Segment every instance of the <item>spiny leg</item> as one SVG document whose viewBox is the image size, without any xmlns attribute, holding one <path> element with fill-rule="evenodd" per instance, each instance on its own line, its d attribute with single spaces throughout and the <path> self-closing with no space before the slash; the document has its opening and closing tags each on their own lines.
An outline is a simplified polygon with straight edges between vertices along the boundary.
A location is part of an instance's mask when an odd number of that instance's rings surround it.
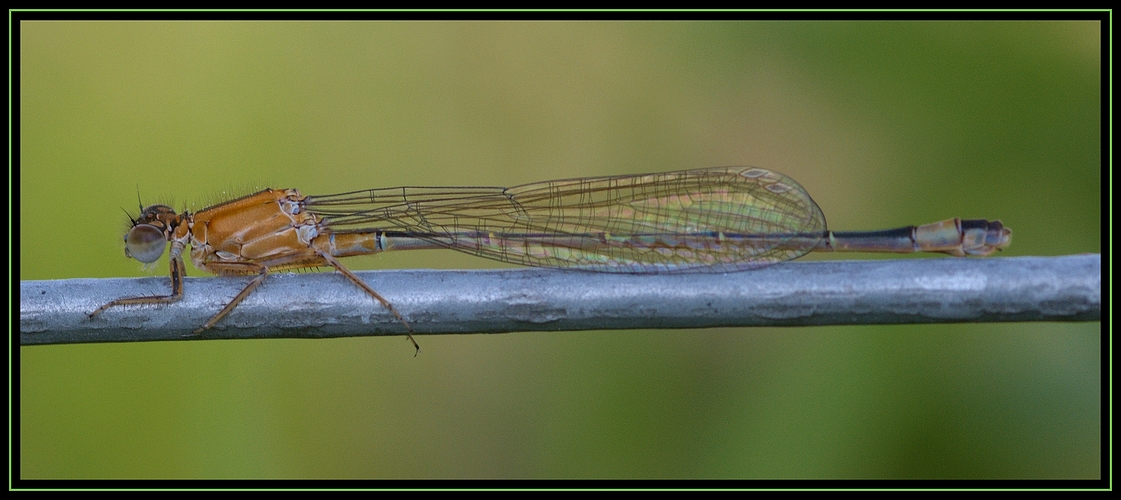
<svg viewBox="0 0 1121 500">
<path fill-rule="evenodd" d="M 93 318 L 111 307 L 127 305 L 152 304 L 158 304 L 173 303 L 179 301 L 183 296 L 183 276 L 185 276 L 185 268 L 182 259 L 176 257 L 169 260 L 171 286 L 172 290 L 171 295 L 160 296 L 135 297 L 119 299 L 110 302 L 89 313 L 88 318 Z"/>
<path fill-rule="evenodd" d="M 237 294 L 225 307 L 216 314 L 201 327 L 193 331 L 191 335 L 197 335 L 210 328 L 227 315 L 255 289 L 265 280 L 269 268 L 255 263 L 245 262 L 243 263 L 224 263 L 220 266 L 211 264 L 212 268 L 236 268 L 256 270 L 259 274 L 251 280 L 242 291 Z"/>
<path fill-rule="evenodd" d="M 345 267 L 334 257 L 324 252 L 319 252 L 320 256 L 358 286 L 379 302 L 395 316 L 408 330 L 407 334 L 408 339 L 413 343 L 416 350 L 414 357 L 419 353 L 419 345 L 411 335 L 412 330 L 411 326 L 397 310 L 393 307 L 391 303 L 380 295 L 366 284 L 357 276 Z"/>
</svg>

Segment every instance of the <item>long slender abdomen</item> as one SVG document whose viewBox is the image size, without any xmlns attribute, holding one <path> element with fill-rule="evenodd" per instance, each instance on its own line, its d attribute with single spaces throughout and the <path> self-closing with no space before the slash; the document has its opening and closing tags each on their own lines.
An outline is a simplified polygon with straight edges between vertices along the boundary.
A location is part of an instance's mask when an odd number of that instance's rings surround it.
<svg viewBox="0 0 1121 500">
<path fill-rule="evenodd" d="M 827 232 L 815 251 L 878 252 L 904 253 L 923 252 L 945 253 L 956 256 L 987 256 L 1008 246 L 1011 240 L 1011 230 L 1004 227 L 1000 221 L 974 220 L 963 220 L 955 218 L 920 226 L 913 226 L 879 231 L 847 232 Z"/>
</svg>

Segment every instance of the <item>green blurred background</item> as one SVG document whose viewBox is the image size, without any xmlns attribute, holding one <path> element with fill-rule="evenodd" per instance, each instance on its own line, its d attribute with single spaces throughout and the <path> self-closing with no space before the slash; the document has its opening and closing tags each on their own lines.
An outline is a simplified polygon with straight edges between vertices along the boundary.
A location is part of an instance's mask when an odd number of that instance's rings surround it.
<svg viewBox="0 0 1121 500">
<path fill-rule="evenodd" d="M 1101 27 L 1083 22 L 27 22 L 20 25 L 20 279 L 163 276 L 166 263 L 149 272 L 123 256 L 121 238 L 138 199 L 194 208 L 260 187 L 296 187 L 309 194 L 398 185 L 509 185 L 548 179 L 743 164 L 775 169 L 800 181 L 819 202 L 833 229 L 887 228 L 957 217 L 1001 219 L 1016 232 L 1012 246 L 1000 256 L 1049 256 L 1101 251 Z M 419 358 L 404 338 L 221 341 L 20 347 L 20 472 L 23 478 L 1086 478 L 1100 477 L 1100 324 L 1003 324 L 570 332 L 421 337 Z M 498 262 L 434 250 L 349 259 L 354 269 L 494 267 Z"/>
</svg>

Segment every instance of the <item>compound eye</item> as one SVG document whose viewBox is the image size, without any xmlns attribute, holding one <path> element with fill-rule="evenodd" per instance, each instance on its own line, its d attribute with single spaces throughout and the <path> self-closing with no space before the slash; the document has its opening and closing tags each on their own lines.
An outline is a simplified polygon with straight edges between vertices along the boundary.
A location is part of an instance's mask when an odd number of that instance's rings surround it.
<svg viewBox="0 0 1121 500">
<path fill-rule="evenodd" d="M 125 255 L 146 264 L 154 262 L 160 258 L 165 249 L 165 238 L 163 232 L 155 226 L 147 224 L 138 224 L 129 230 L 125 238 L 126 248 Z"/>
</svg>

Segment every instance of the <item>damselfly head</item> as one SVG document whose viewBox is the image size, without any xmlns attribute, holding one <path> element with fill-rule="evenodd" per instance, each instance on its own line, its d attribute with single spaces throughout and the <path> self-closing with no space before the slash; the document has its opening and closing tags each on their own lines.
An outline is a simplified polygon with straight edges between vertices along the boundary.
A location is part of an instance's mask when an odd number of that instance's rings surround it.
<svg viewBox="0 0 1121 500">
<path fill-rule="evenodd" d="M 153 263 L 159 259 L 163 252 L 171 233 L 180 221 L 180 217 L 167 205 L 152 205 L 143 209 L 138 218 L 134 219 L 130 218 L 132 226 L 127 232 L 124 238 L 126 256 L 147 264 Z"/>
</svg>

